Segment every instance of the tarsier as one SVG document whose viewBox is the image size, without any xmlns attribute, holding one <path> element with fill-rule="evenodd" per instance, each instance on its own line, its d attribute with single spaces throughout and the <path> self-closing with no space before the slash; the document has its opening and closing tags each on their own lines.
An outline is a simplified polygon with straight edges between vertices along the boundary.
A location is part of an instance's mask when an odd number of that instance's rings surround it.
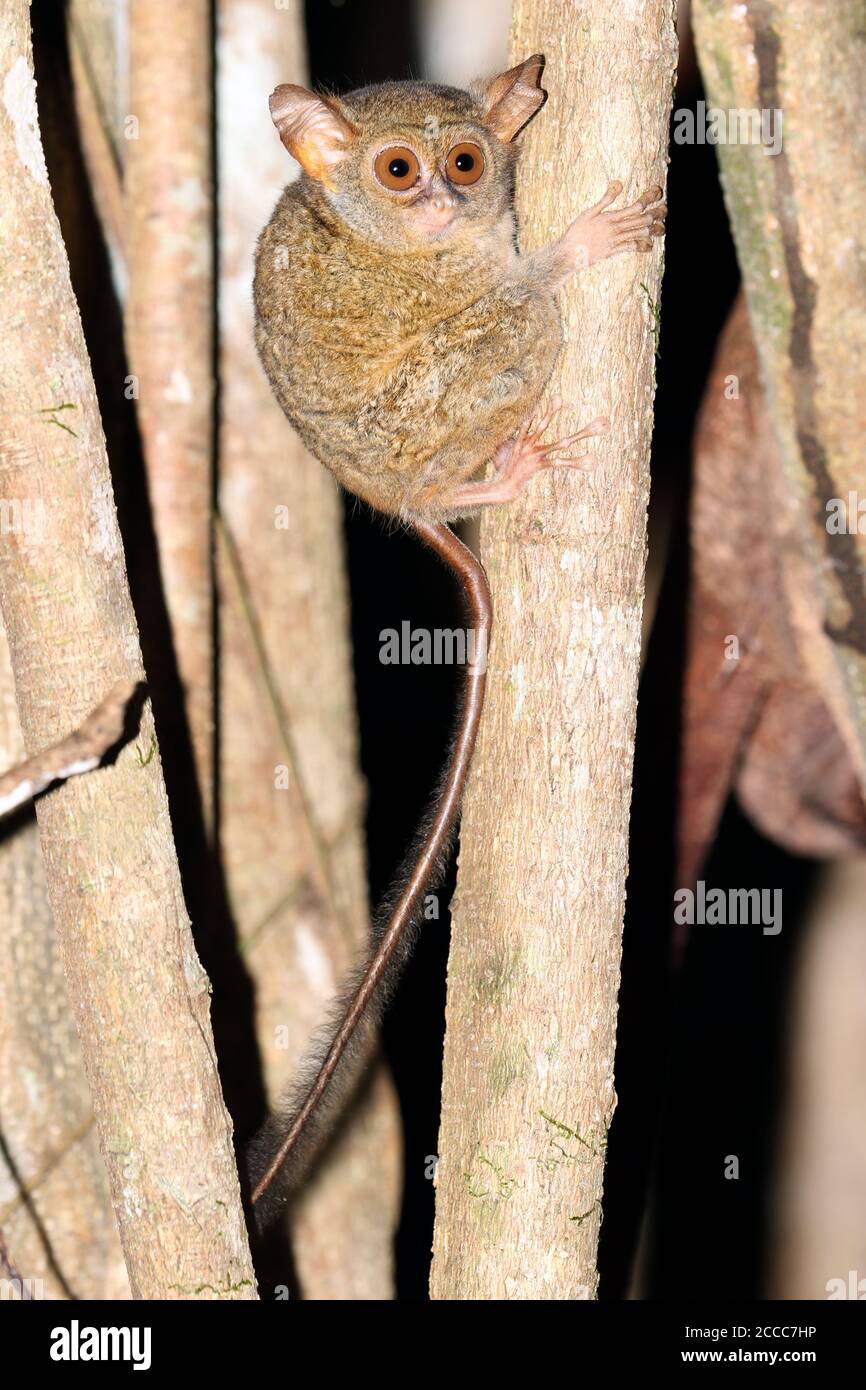
<svg viewBox="0 0 866 1390">
<path fill-rule="evenodd" d="M 552 245 L 523 256 L 517 252 L 513 192 L 519 136 L 547 99 L 540 82 L 545 59 L 538 54 L 470 91 L 411 81 L 365 87 L 335 99 L 283 84 L 270 96 L 271 115 L 284 145 L 301 166 L 301 177 L 286 188 L 258 244 L 254 287 L 257 348 L 278 402 L 311 451 L 349 492 L 414 529 L 453 569 L 463 586 L 478 651 L 484 651 L 493 615 L 484 569 L 444 523 L 513 498 L 537 472 L 552 467 L 585 468 L 591 461 L 579 448 L 608 427 L 600 418 L 553 444 L 541 439 L 560 405 L 555 398 L 534 418 L 562 341 L 556 291 L 574 271 L 621 252 L 648 251 L 663 230 L 665 210 L 657 186 L 623 209 L 611 207 L 623 189 L 617 182 Z M 259 1225 L 266 1225 L 297 1186 L 330 1127 L 412 944 L 425 890 L 447 855 L 481 715 L 484 674 L 480 663 L 470 666 L 453 751 L 418 852 L 373 931 L 369 953 L 337 1003 L 332 1034 L 306 1060 L 288 1098 L 253 1141 L 248 1157 L 254 1207 Z"/>
</svg>

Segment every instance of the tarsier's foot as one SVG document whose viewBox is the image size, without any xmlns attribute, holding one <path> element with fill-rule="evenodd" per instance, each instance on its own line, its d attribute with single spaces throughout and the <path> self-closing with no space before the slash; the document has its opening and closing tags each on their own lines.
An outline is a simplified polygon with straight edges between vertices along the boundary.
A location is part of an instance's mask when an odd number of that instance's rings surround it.
<svg viewBox="0 0 866 1390">
<path fill-rule="evenodd" d="M 608 210 L 622 191 L 622 183 L 616 181 L 611 183 L 600 201 L 577 218 L 563 236 L 561 245 L 574 269 L 584 268 L 606 258 L 628 251 L 646 252 L 652 250 L 652 239 L 663 234 L 667 208 L 661 201 L 662 189 L 656 186 L 649 189 L 634 203 L 624 209 Z"/>
<path fill-rule="evenodd" d="M 562 407 L 561 397 L 555 394 L 541 411 L 524 425 L 513 440 L 506 441 L 496 452 L 494 459 L 497 479 L 513 485 L 515 497 L 535 473 L 551 467 L 587 468 L 594 463 L 593 455 L 582 453 L 576 456 L 567 452 L 582 441 L 606 432 L 609 426 L 608 419 L 597 417 L 578 432 L 555 441 L 544 443 L 542 437 Z"/>
<path fill-rule="evenodd" d="M 609 427 L 608 419 L 598 417 L 578 432 L 553 442 L 544 443 L 541 437 L 561 408 L 561 397 L 553 396 L 546 408 L 524 425 L 515 437 L 499 446 L 494 457 L 495 475 L 488 480 L 464 484 L 454 489 L 452 499 L 457 509 L 512 501 L 536 473 L 555 467 L 586 469 L 594 463 L 593 456 L 585 453 L 575 454 L 568 452 L 587 439 L 605 433 Z"/>
</svg>

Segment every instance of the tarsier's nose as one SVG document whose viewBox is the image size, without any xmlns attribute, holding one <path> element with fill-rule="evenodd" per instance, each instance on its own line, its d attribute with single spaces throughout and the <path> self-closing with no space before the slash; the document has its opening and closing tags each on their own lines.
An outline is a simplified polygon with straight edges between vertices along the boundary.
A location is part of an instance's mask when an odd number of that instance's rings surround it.
<svg viewBox="0 0 866 1390">
<path fill-rule="evenodd" d="M 458 205 L 458 201 L 440 174 L 436 171 L 425 185 L 422 194 L 415 205 L 414 213 L 417 225 L 431 235 L 436 235 L 447 229 L 454 219 Z"/>
<path fill-rule="evenodd" d="M 442 188 L 433 190 L 430 200 L 432 207 L 438 211 L 445 211 L 451 209 L 456 206 L 456 200 L 447 188 Z"/>
</svg>

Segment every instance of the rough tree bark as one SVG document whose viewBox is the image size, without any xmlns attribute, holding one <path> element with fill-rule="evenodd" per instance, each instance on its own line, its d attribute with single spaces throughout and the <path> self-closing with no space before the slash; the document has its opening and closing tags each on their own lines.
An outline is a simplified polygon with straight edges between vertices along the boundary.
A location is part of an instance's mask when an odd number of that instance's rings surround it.
<svg viewBox="0 0 866 1390">
<path fill-rule="evenodd" d="M 67 999 L 61 959 L 51 916 L 35 814 L 30 809 L 0 829 L 0 1167 L 0 1221 L 22 1277 L 47 1298 L 128 1299 L 129 1291 L 105 1170 L 100 1155 L 80 1049 Z M 0 624 L 0 770 L 21 762 L 25 755 L 16 706 L 8 644 Z"/>
<path fill-rule="evenodd" d="M 130 0 L 130 96 L 125 173 L 129 291 L 126 308 L 127 346 L 138 393 L 138 413 L 165 594 L 185 702 L 205 824 L 211 826 L 213 805 L 212 496 L 213 402 L 213 287 L 211 96 L 212 45 L 209 0 Z"/>
<path fill-rule="evenodd" d="M 562 433 L 600 413 L 611 415 L 610 435 L 597 441 L 598 465 L 587 475 L 565 471 L 536 480 L 519 501 L 482 521 L 482 553 L 491 578 L 496 616 L 485 714 L 465 805 L 450 963 L 432 1295 L 436 1299 L 570 1299 L 594 1297 L 606 1135 L 615 1105 L 613 1069 L 641 620 L 660 254 L 605 262 L 572 280 L 563 298 L 567 337 L 556 384 L 567 404 Z M 547 54 L 548 105 L 528 130 L 517 184 L 521 239 L 527 249 L 553 238 L 617 176 L 628 200 L 664 178 L 676 41 L 672 0 L 639 0 L 626 7 L 590 0 L 578 7 L 566 0 L 516 0 L 511 39 L 512 62 L 537 50 Z"/>
<path fill-rule="evenodd" d="M 220 330 L 219 545 L 221 816 L 220 837 L 234 917 L 257 994 L 257 1029 L 270 1099 L 285 1086 L 328 1000 L 368 931 L 363 835 L 363 793 L 359 775 L 340 498 L 328 472 L 304 450 L 273 397 L 254 348 L 251 290 L 254 245 L 283 187 L 296 173 L 269 120 L 268 95 L 280 81 L 307 81 L 301 3 L 276 9 L 253 0 L 220 0 L 218 9 L 219 311 Z M 295 1206 L 292 1219 L 295 1261 L 302 1294 L 313 1299 L 384 1299 L 392 1297 L 392 1239 L 399 1209 L 401 1146 L 396 1100 L 383 1063 L 379 1064 L 351 1120 Z"/>
<path fill-rule="evenodd" d="M 67 9 L 67 27 L 71 70 L 78 131 L 90 176 L 90 184 L 115 271 L 121 268 L 125 281 L 126 223 L 122 178 L 124 147 L 124 122 L 128 115 L 128 65 L 125 41 L 128 17 L 126 4 L 103 0 L 70 0 Z"/>
<path fill-rule="evenodd" d="M 137 740 L 122 751 L 115 765 L 65 784 L 39 803 L 38 818 L 49 893 L 132 1291 L 142 1298 L 253 1298 L 255 1294 L 228 1122 L 220 1091 L 210 1030 L 207 981 L 197 959 L 185 913 L 152 719 L 145 710 Z M 32 754 L 68 732 L 119 678 L 141 678 L 141 662 L 95 394 L 39 139 L 26 0 L 0 9 L 0 240 L 0 335 L 4 344 L 0 393 L 0 496 L 29 509 L 39 524 L 7 533 L 0 549 L 0 592 L 25 747 Z"/>
<path fill-rule="evenodd" d="M 694 21 L 698 54 L 710 104 L 725 113 L 782 112 L 782 151 L 770 156 L 754 143 L 719 143 L 721 173 L 782 466 L 768 523 L 776 531 L 785 589 L 800 656 L 833 713 L 866 790 L 866 525 L 857 509 L 863 498 L 863 379 L 866 368 L 866 53 L 861 0 L 786 0 L 785 5 L 772 0 L 694 0 Z M 839 498 L 847 525 L 841 534 L 833 534 L 828 507 Z"/>
<path fill-rule="evenodd" d="M 0 1093 L 0 1219 L 25 1279 L 39 1281 L 36 1286 L 48 1298 L 128 1299 L 129 1286 L 72 1014 L 69 1007 L 59 947 L 49 906 L 35 813 L 31 810 L 11 827 L 0 827 Z M 0 642 L 0 766 L 18 763 L 24 755 L 5 631 Z M 111 20 L 102 0 L 77 0 L 70 8 L 78 19 L 87 10 L 92 42 L 89 58 L 103 74 Z M 113 243 L 120 224 L 121 195 L 112 208 L 102 210 L 111 222 Z M 93 157 L 111 158 L 111 152 L 100 142 Z M 109 95 L 111 109 L 117 109 L 112 82 Z"/>
</svg>

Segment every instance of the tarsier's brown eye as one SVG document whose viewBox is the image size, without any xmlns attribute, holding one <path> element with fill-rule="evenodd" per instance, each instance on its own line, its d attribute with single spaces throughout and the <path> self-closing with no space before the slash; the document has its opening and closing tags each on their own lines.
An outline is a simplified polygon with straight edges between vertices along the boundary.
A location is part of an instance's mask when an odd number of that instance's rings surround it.
<svg viewBox="0 0 866 1390">
<path fill-rule="evenodd" d="M 472 142 L 462 142 L 452 147 L 446 159 L 446 175 L 453 184 L 468 185 L 476 183 L 483 174 L 485 167 L 484 153 L 479 146 Z"/>
<path fill-rule="evenodd" d="M 419 160 L 413 151 L 407 147 L 399 146 L 389 146 L 379 152 L 374 161 L 374 170 L 377 178 L 384 187 L 398 191 L 406 190 L 412 187 L 417 180 L 420 168 Z"/>
</svg>

